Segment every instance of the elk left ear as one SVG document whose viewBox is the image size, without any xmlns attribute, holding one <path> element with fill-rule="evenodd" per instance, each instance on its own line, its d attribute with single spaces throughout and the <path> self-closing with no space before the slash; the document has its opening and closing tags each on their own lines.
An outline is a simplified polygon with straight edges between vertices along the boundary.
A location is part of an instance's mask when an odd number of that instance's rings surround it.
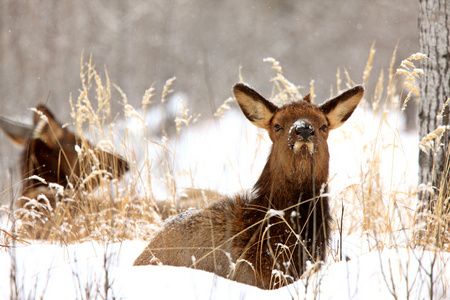
<svg viewBox="0 0 450 300">
<path fill-rule="evenodd" d="M 254 90 L 250 87 L 241 83 L 237 83 L 233 88 L 233 92 L 235 97 L 245 116 L 256 126 L 268 130 L 270 121 L 278 108 L 276 105 L 267 100 Z"/>
<path fill-rule="evenodd" d="M 361 86 L 356 86 L 353 88 L 348 90 L 336 97 L 332 99 L 327 101 L 319 107 L 325 114 L 330 122 L 329 129 L 335 129 L 342 125 L 352 114 L 361 100 L 364 94 L 364 88 Z"/>
<path fill-rule="evenodd" d="M 42 105 L 37 107 L 35 111 L 36 113 L 34 117 L 34 128 L 32 136 L 33 139 L 39 139 L 46 143 L 47 146 L 52 149 L 59 149 L 59 140 L 61 140 L 64 134 L 64 130 L 61 125 L 56 120 L 54 116 L 45 106 Z"/>
</svg>

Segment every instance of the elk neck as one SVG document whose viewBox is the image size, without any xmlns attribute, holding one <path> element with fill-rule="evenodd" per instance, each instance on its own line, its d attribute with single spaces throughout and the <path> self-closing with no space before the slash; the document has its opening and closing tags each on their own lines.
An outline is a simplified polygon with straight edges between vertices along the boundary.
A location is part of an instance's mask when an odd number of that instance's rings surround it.
<svg viewBox="0 0 450 300">
<path fill-rule="evenodd" d="M 291 165 L 287 170 L 284 166 L 278 164 L 277 161 L 271 153 L 265 166 L 258 180 L 253 188 L 253 193 L 252 204 L 271 209 L 282 210 L 305 201 L 305 205 L 309 205 L 310 200 L 318 197 L 322 193 L 327 191 L 326 187 L 328 176 L 328 164 L 323 166 L 322 171 L 317 170 L 322 166 L 316 166 L 311 162 L 305 162 L 311 166 L 300 170 Z"/>
</svg>

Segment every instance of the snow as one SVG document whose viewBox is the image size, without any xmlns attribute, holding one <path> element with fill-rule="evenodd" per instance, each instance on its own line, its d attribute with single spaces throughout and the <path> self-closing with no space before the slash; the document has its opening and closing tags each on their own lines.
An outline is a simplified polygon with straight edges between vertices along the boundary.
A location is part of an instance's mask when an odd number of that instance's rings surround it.
<svg viewBox="0 0 450 300">
<path fill-rule="evenodd" d="M 450 299 L 450 268 L 446 267 L 450 259 L 450 253 L 428 251 L 418 248 L 412 249 L 408 243 L 398 243 L 394 246 L 377 248 L 377 239 L 368 240 L 367 236 L 361 233 L 343 236 L 343 261 L 337 261 L 338 238 L 334 237 L 327 260 L 318 272 L 307 272 L 302 279 L 286 287 L 277 290 L 267 291 L 231 281 L 207 272 L 185 268 L 168 266 L 132 266 L 133 262 L 149 241 L 128 241 L 106 244 L 94 241 L 71 245 L 58 245 L 29 240 L 29 244 L 19 243 L 12 247 L 0 249 L 0 299 L 12 299 L 11 293 L 17 290 L 19 299 L 32 298 L 55 299 L 212 299 L 382 299 L 394 298 L 403 299 L 429 299 L 432 294 L 434 299 Z M 172 146 L 176 157 L 173 169 L 179 187 L 189 187 L 194 183 L 201 188 L 207 188 L 228 194 L 251 188 L 261 171 L 270 148 L 270 141 L 264 132 L 250 125 L 240 112 L 229 111 L 223 119 L 194 125 L 192 129 L 182 134 Z M 330 196 L 341 188 L 361 181 L 361 166 L 377 152 L 383 185 L 394 187 L 395 191 L 406 191 L 417 182 L 417 166 L 418 140 L 414 133 L 400 132 L 387 126 L 380 132 L 380 116 L 368 117 L 366 112 L 359 108 L 344 126 L 330 133 Z M 161 152 L 151 150 L 153 143 L 142 146 L 146 139 L 141 128 L 128 134 L 128 141 L 136 151 L 136 162 L 139 167 L 147 157 L 143 152 L 148 151 L 150 159 L 155 159 Z M 396 147 L 380 148 L 376 143 L 377 137 L 390 140 Z M 167 197 L 163 188 L 156 186 L 151 187 L 161 200 Z M 400 122 L 393 115 L 389 124 Z M 142 125 L 134 120 L 136 128 Z"/>
<path fill-rule="evenodd" d="M 431 276 L 433 279 L 433 294 L 436 299 L 450 298 L 447 288 L 450 277 L 450 268 L 445 267 L 450 259 L 450 254 L 402 248 L 394 249 L 386 249 L 381 252 L 375 251 L 362 255 L 354 256 L 348 261 L 336 262 L 330 261 L 322 267 L 320 271 L 306 276 L 302 279 L 286 287 L 277 290 L 267 291 L 226 279 L 204 271 L 172 266 L 143 266 L 135 267 L 131 264 L 147 243 L 139 241 L 126 241 L 122 243 L 103 244 L 91 242 L 67 246 L 61 246 L 35 242 L 30 245 L 19 245 L 9 251 L 2 251 L 0 258 L 0 299 L 9 299 L 11 295 L 11 269 L 15 262 L 16 267 L 15 280 L 19 293 L 19 298 L 68 299 L 82 299 L 95 298 L 100 299 L 106 295 L 108 299 L 141 299 L 145 298 L 160 299 L 309 299 L 318 298 L 322 299 L 384 299 L 393 298 L 392 293 L 401 299 L 425 299 L 430 298 Z M 109 291 L 105 292 L 105 277 L 108 278 Z"/>
<path fill-rule="evenodd" d="M 280 210 L 269 209 L 267 212 L 267 217 L 270 218 L 277 216 L 282 217 L 284 217 L 285 213 L 284 211 Z"/>
<path fill-rule="evenodd" d="M 301 120 L 296 120 L 298 121 L 295 121 L 289 130 L 289 134 L 290 133 L 294 130 L 298 128 L 303 128 L 308 126 L 308 125 L 305 121 Z"/>
<path fill-rule="evenodd" d="M 158 200 L 168 199 L 170 192 L 167 188 L 167 168 L 170 168 L 179 188 L 194 188 L 208 189 L 225 194 L 230 194 L 250 189 L 259 176 L 270 149 L 270 140 L 265 133 L 254 126 L 237 110 L 226 112 L 226 117 L 209 120 L 200 120 L 195 124 L 191 124 L 187 131 L 182 129 L 180 135 L 169 140 L 163 139 L 157 143 L 148 140 L 146 130 L 142 130 L 142 123 L 137 118 L 127 119 L 127 139 L 124 143 L 132 150 L 136 165 L 141 178 L 151 177 L 152 192 Z M 135 187 L 145 194 L 147 181 Z M 145 168 L 147 164 L 151 165 L 151 169 Z M 150 124 L 145 128 L 153 128 Z"/>
</svg>

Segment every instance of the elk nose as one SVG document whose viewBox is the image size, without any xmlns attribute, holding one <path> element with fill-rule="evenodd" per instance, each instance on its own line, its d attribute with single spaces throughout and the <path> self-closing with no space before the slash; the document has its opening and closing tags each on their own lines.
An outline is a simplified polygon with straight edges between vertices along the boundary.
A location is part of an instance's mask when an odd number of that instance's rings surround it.
<svg viewBox="0 0 450 300">
<path fill-rule="evenodd" d="M 296 126 L 295 131 L 296 135 L 297 135 L 303 138 L 303 140 L 307 140 L 312 136 L 314 135 L 314 129 L 312 125 L 304 123 L 300 124 L 301 125 Z"/>
</svg>

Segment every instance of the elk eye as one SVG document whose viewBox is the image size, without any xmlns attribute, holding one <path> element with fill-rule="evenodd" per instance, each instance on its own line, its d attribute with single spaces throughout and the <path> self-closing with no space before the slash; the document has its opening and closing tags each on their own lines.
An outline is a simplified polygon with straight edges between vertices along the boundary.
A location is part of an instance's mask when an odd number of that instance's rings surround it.
<svg viewBox="0 0 450 300">
<path fill-rule="evenodd" d="M 326 132 L 328 127 L 326 126 L 328 125 L 324 125 L 320 127 L 320 131 L 321 130 L 324 132 Z"/>
<path fill-rule="evenodd" d="M 280 125 L 276 124 L 274 127 L 276 132 L 281 131 L 279 130 L 283 129 Z"/>
</svg>

